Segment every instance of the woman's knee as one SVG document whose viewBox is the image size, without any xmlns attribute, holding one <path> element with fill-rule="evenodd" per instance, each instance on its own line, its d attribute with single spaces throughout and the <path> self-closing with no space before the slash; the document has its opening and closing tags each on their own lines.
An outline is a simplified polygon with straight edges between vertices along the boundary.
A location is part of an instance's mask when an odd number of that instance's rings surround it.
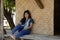
<svg viewBox="0 0 60 40">
<path fill-rule="evenodd" d="M 19 24 L 18 24 L 14 27 L 21 28 L 23 27 Z"/>
<path fill-rule="evenodd" d="M 15 26 L 19 26 L 18 27 L 22 25 L 18 24 Z"/>
</svg>

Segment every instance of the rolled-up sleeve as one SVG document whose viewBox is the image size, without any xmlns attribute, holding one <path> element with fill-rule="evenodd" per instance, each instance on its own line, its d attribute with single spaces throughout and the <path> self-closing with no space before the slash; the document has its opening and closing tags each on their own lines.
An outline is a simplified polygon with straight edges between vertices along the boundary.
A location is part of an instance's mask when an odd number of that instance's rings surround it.
<svg viewBox="0 0 60 40">
<path fill-rule="evenodd" d="M 30 23 L 34 23 L 34 20 L 32 19 L 31 18 Z"/>
</svg>

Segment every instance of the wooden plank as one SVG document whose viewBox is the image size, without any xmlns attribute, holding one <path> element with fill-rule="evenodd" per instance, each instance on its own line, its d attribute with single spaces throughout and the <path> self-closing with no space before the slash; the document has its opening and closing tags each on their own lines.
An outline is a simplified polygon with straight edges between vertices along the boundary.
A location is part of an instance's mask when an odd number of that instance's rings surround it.
<svg viewBox="0 0 60 40">
<path fill-rule="evenodd" d="M 35 34 L 31 34 L 29 35 L 25 35 L 19 38 L 22 40 L 26 39 L 29 40 L 60 40 L 60 37 L 55 36 L 43 35 Z"/>
<path fill-rule="evenodd" d="M 25 35 L 19 38 L 24 39 L 29 39 L 34 40 L 32 39 L 36 40 L 41 38 L 39 37 L 46 37 L 48 35 L 43 35 L 35 34 L 31 34 L 29 35 Z"/>
<path fill-rule="evenodd" d="M 19 38 L 26 39 L 37 40 L 41 40 L 42 38 L 42 40 L 46 39 L 49 40 L 47 39 L 56 40 L 60 40 L 60 37 L 56 36 L 49 35 L 45 35 L 33 34 L 29 34 L 31 35 L 26 35 Z"/>
</svg>

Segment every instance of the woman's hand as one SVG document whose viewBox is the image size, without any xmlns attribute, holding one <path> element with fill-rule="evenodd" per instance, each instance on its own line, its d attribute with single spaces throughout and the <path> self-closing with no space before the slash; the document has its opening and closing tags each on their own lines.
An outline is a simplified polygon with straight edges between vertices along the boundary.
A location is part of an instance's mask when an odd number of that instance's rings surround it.
<svg viewBox="0 0 60 40">
<path fill-rule="evenodd" d="M 24 30 L 26 30 L 30 28 L 28 27 L 24 27 L 23 31 Z"/>
<path fill-rule="evenodd" d="M 34 23 L 30 23 L 30 26 L 28 27 L 24 27 L 23 31 L 24 30 L 26 30 L 32 28 L 33 24 Z"/>
</svg>

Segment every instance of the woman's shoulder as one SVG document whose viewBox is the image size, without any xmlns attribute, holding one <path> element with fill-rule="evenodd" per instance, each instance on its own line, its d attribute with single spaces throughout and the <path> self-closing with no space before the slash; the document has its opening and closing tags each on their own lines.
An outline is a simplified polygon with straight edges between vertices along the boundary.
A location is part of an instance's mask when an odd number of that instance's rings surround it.
<svg viewBox="0 0 60 40">
<path fill-rule="evenodd" d="M 33 18 L 30 18 L 30 20 L 33 20 Z"/>
<path fill-rule="evenodd" d="M 34 24 L 34 19 L 32 18 L 30 18 L 30 22 L 33 22 Z"/>
</svg>

